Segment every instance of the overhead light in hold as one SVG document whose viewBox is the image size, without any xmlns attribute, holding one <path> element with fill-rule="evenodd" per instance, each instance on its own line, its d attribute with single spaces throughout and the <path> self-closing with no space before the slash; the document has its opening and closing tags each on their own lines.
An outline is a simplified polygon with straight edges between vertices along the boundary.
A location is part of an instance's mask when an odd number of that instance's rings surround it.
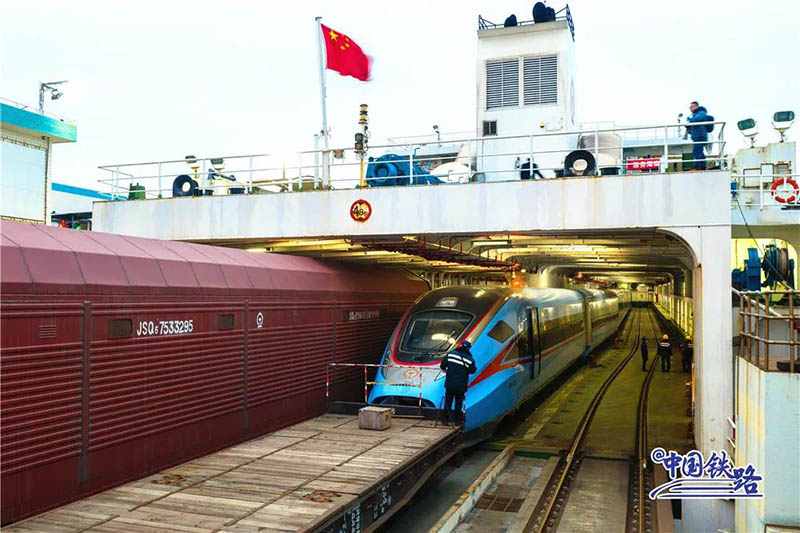
<svg viewBox="0 0 800 533">
<path fill-rule="evenodd" d="M 264 247 L 255 247 L 251 248 L 247 248 L 246 250 L 247 252 L 258 253 L 266 253 L 267 249 Z"/>
<path fill-rule="evenodd" d="M 795 114 L 794 111 L 780 111 L 773 114 L 773 126 L 779 133 L 781 138 L 780 141 L 782 144 L 785 140 L 784 132 L 791 127 L 795 118 Z"/>
<path fill-rule="evenodd" d="M 476 240 L 472 242 L 472 246 L 484 246 L 505 245 L 510 245 L 510 239 L 485 239 L 483 240 Z"/>
<path fill-rule="evenodd" d="M 739 130 L 746 138 L 750 140 L 751 148 L 754 147 L 754 141 L 757 134 L 758 134 L 756 121 L 751 118 L 738 121 L 737 126 Z"/>
</svg>

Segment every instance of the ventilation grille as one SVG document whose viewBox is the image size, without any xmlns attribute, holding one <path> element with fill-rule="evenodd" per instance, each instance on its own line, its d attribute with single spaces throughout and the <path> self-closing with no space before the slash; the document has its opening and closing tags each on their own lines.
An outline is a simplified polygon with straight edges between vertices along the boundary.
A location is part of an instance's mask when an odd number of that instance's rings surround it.
<svg viewBox="0 0 800 533">
<path fill-rule="evenodd" d="M 56 324 L 50 324 L 48 325 L 40 325 L 39 330 L 39 338 L 42 339 L 48 338 L 52 338 L 56 337 Z"/>
<path fill-rule="evenodd" d="M 558 68 L 557 55 L 548 55 L 550 56 L 523 57 L 523 97 L 524 105 L 547 105 L 558 104 Z"/>
<path fill-rule="evenodd" d="M 516 59 L 496 60 L 486 62 L 486 105 L 487 109 L 491 109 L 509 107 L 515 107 L 519 105 L 519 61 Z"/>
</svg>

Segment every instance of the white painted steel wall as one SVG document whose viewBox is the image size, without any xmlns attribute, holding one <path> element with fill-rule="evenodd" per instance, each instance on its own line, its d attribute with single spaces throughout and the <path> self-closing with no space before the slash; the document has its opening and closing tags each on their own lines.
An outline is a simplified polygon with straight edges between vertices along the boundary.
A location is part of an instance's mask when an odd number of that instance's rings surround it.
<svg viewBox="0 0 800 533">
<path fill-rule="evenodd" d="M 800 456 L 797 451 L 800 444 L 800 374 L 765 372 L 741 358 L 737 358 L 738 374 L 737 407 L 736 466 L 751 464 L 764 479 L 761 485 L 766 497 L 760 500 L 737 500 L 735 513 L 736 531 L 763 531 L 765 524 L 800 527 Z"/>
<path fill-rule="evenodd" d="M 94 203 L 93 226 L 98 231 L 167 239 L 203 241 L 264 238 L 337 237 L 430 234 L 479 234 L 511 231 L 648 228 L 676 228 L 723 227 L 729 236 L 723 241 L 711 245 L 726 249 L 725 257 L 730 258 L 730 215 L 728 201 L 728 173 L 719 171 L 693 173 L 633 175 L 525 181 L 324 191 L 284 194 L 238 195 Z M 358 199 L 368 200 L 372 208 L 371 218 L 365 223 L 355 222 L 350 216 L 350 206 Z M 730 262 L 719 273 L 729 284 Z"/>
<path fill-rule="evenodd" d="M 477 117 L 476 132 L 481 136 L 483 121 L 497 120 L 497 135 L 525 135 L 545 131 L 567 131 L 576 129 L 575 98 L 575 45 L 566 21 L 561 21 L 478 31 L 477 70 Z M 486 100 L 486 60 L 545 55 L 558 54 L 558 102 L 554 105 L 523 105 L 523 72 L 520 63 L 520 106 L 511 108 L 487 109 Z M 530 140 L 524 139 L 493 141 L 488 137 L 483 142 L 478 144 L 476 161 L 478 172 L 486 172 L 486 181 L 497 181 L 513 179 L 508 173 L 492 173 L 493 170 L 513 168 L 516 155 L 493 157 L 497 154 L 531 151 Z M 536 139 L 532 150 L 536 152 L 555 150 L 574 149 L 577 145 L 577 136 L 558 136 L 549 138 L 545 137 Z M 543 168 L 561 167 L 566 153 L 539 154 L 533 161 Z M 545 176 L 551 177 L 553 173 L 549 172 Z M 540 123 L 544 123 L 544 128 L 540 128 Z"/>
</svg>

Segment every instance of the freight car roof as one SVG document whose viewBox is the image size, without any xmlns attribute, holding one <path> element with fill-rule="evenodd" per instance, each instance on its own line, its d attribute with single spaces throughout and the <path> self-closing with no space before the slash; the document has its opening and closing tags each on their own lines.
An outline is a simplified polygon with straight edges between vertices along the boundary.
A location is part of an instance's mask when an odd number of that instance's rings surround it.
<svg viewBox="0 0 800 533">
<path fill-rule="evenodd" d="M 166 241 L 3 221 L 0 225 L 0 291 L 5 294 L 55 293 L 64 294 L 163 294 L 167 288 L 170 294 L 202 293 L 221 294 L 247 293 L 251 294 L 291 291 L 310 295 L 336 292 L 407 293 L 415 296 L 427 288 L 424 282 L 407 273 L 340 265 L 310 258 L 266 253 L 256 254 L 240 250 L 174 241 Z"/>
</svg>

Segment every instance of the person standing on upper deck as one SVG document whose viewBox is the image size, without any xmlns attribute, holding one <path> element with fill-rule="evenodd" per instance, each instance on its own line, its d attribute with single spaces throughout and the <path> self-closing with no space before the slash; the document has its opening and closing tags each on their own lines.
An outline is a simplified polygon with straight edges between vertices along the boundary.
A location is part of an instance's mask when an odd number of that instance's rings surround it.
<svg viewBox="0 0 800 533">
<path fill-rule="evenodd" d="M 699 105 L 698 101 L 693 101 L 690 105 L 690 110 L 692 114 L 687 120 L 690 124 L 686 126 L 686 131 L 693 141 L 693 160 L 692 171 L 706 170 L 706 159 L 704 151 L 704 147 L 708 140 L 709 129 L 707 125 L 691 125 L 691 123 L 706 122 L 713 120 L 713 117 L 709 116 L 705 107 Z"/>
<path fill-rule="evenodd" d="M 470 351 L 471 343 L 465 339 L 458 347 L 446 354 L 440 365 L 441 370 L 445 372 L 445 410 L 448 422 L 463 423 L 461 419 L 462 406 L 468 386 L 468 376 L 476 371 L 475 361 Z M 451 410 L 453 402 L 455 402 L 455 409 Z"/>
</svg>

